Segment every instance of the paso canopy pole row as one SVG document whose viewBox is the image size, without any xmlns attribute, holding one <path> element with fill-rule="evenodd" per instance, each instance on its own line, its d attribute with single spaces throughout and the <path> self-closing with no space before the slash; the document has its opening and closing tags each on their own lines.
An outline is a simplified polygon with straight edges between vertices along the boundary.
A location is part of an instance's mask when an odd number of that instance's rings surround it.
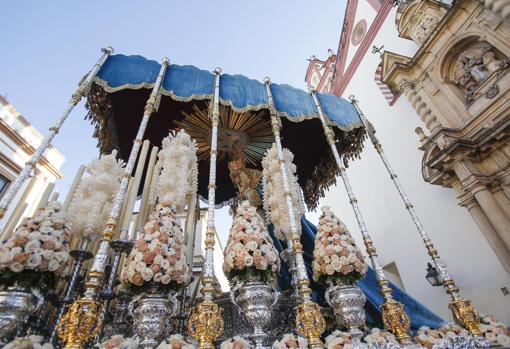
<svg viewBox="0 0 510 349">
<path fill-rule="evenodd" d="M 282 177 L 290 223 L 292 240 L 290 242 L 294 253 L 298 290 L 301 297 L 301 304 L 297 306 L 296 323 L 303 325 L 298 326 L 298 331 L 306 337 L 311 348 L 323 348 L 323 344 L 320 337 L 327 327 L 324 318 L 321 313 L 321 307 L 311 299 L 311 290 L 307 272 L 303 256 L 303 251 L 299 232 L 293 206 L 289 183 L 288 172 L 285 165 L 280 135 L 280 121 L 277 115 L 270 86 L 271 82 L 267 76 L 264 80 L 268 101 L 271 119 L 271 123 L 277 149 L 280 167 L 280 172 Z"/>
<path fill-rule="evenodd" d="M 344 166 L 335 143 L 335 137 L 332 129 L 327 120 L 314 89 L 309 89 L 315 103 L 324 131 L 326 139 L 332 151 L 352 207 L 363 238 L 364 243 L 377 279 L 380 291 L 384 298 L 384 302 L 381 306 L 382 316 L 385 327 L 393 333 L 401 343 L 405 344 L 410 343 L 410 338 L 408 333 L 410 325 L 409 317 L 406 313 L 402 304 L 392 298 L 392 291 L 386 276 L 378 259 L 376 250 L 355 196 Z"/>
<path fill-rule="evenodd" d="M 221 309 L 213 300 L 214 296 L 214 250 L 216 231 L 214 219 L 215 209 L 216 178 L 219 114 L 219 95 L 221 68 L 216 68 L 214 72 L 215 76 L 213 100 L 212 101 L 212 106 L 209 110 L 212 125 L 211 136 L 210 165 L 208 192 L 208 207 L 207 226 L 205 244 L 205 259 L 202 272 L 202 286 L 203 301 L 194 308 L 190 316 L 188 324 L 188 332 L 198 340 L 200 349 L 213 349 L 215 339 L 223 333 L 224 325 Z"/>
<path fill-rule="evenodd" d="M 61 127 L 73 109 L 78 103 L 82 97 L 87 95 L 90 89 L 93 80 L 96 75 L 108 58 L 114 51 L 110 46 L 106 48 L 102 49 L 103 54 L 83 81 L 79 85 L 77 89 L 71 97 L 66 108 L 50 129 L 49 132 L 37 148 L 32 156 L 7 191 L 0 202 L 0 219 L 4 217 L 8 208 L 30 174 L 36 167 L 45 151 L 48 149 L 53 139 L 59 132 Z"/>
<path fill-rule="evenodd" d="M 82 348 L 85 343 L 96 336 L 102 325 L 102 320 L 100 316 L 101 303 L 96 299 L 105 276 L 105 270 L 109 247 L 116 230 L 120 214 L 126 194 L 130 177 L 136 161 L 150 117 L 157 107 L 157 102 L 162 84 L 169 62 L 168 58 L 164 58 L 152 91 L 144 109 L 144 114 L 141 121 L 126 165 L 124 170 L 122 179 L 114 200 L 105 229 L 103 230 L 98 249 L 86 278 L 84 295 L 70 306 L 58 325 L 58 335 L 65 344 L 65 348 Z"/>
<path fill-rule="evenodd" d="M 375 149 L 379 155 L 393 182 L 414 224 L 424 243 L 428 253 L 432 260 L 442 279 L 442 284 L 452 299 L 452 301 L 449 306 L 457 323 L 466 329 L 473 335 L 479 336 L 481 334 L 479 326 L 480 318 L 479 314 L 473 307 L 470 300 L 463 299 L 459 294 L 459 289 L 457 288 L 453 279 L 449 273 L 445 264 L 440 258 L 438 252 L 430 238 L 426 232 L 404 188 L 400 182 L 397 175 L 390 164 L 378 139 L 375 134 L 375 130 L 372 125 L 367 119 L 359 107 L 358 102 L 354 96 L 350 96 L 349 98 L 357 112 L 364 127 L 367 131 L 369 137 Z"/>
</svg>

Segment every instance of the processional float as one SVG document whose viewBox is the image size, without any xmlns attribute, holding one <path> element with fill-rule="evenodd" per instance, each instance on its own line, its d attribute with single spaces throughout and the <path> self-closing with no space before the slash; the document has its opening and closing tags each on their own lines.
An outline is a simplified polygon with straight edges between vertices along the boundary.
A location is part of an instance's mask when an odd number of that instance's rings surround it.
<svg viewBox="0 0 510 349">
<path fill-rule="evenodd" d="M 310 280 L 310 258 L 314 250 L 301 234 L 303 219 L 296 204 L 302 198 L 295 191 L 301 186 L 304 203 L 310 208 L 316 208 L 319 199 L 340 174 L 356 218 L 382 299 L 380 308 L 383 325 L 405 346 L 411 345 L 410 329 L 411 321 L 403 304 L 393 297 L 400 292 L 391 286 L 381 265 L 346 172 L 346 162 L 360 154 L 365 133 L 370 137 L 398 190 L 453 301 L 450 305 L 455 321 L 476 337 L 480 334 L 478 314 L 469 301 L 462 299 L 452 280 L 382 150 L 372 126 L 361 112 L 354 97 L 350 102 L 336 96 L 317 93 L 312 89 L 307 93 L 289 86 L 276 84 L 265 78 L 263 83 L 238 75 L 223 74 L 219 68 L 212 73 L 190 66 L 172 65 L 166 57 L 161 64 L 138 56 L 112 55 L 113 50 L 109 47 L 80 85 L 63 113 L 0 203 L 0 214 L 4 215 L 13 198 L 57 133 L 72 109 L 86 95 L 91 120 L 95 123 L 101 153 L 106 154 L 116 150 L 120 158 L 125 160 L 108 217 L 83 284 L 83 293 L 71 303 L 70 299 L 85 257 L 78 257 L 70 281 L 64 294 L 64 303 L 57 312 L 55 324 L 50 332 L 52 340 L 56 342 L 56 333 L 65 348 L 80 348 L 99 339 L 121 261 L 132 247 L 151 211 L 157 207 L 154 199 L 154 181 L 163 170 L 160 161 L 156 162 L 157 148 L 153 148 L 147 161 L 149 143 L 159 147 L 169 130 L 184 130 L 196 141 L 198 161 L 198 191 L 187 194 L 186 247 L 192 267 L 192 250 L 188 247 L 194 243 L 194 225 L 198 196 L 207 201 L 207 223 L 205 241 L 205 258 L 201 275 L 202 295 L 193 306 L 188 319 L 181 318 L 180 332 L 187 321 L 187 333 L 197 339 L 199 348 L 213 348 L 225 328 L 225 318 L 215 293 L 214 250 L 216 242 L 215 211 L 217 205 L 236 202 L 255 225 L 259 216 L 255 209 L 267 195 L 258 193 L 262 159 L 272 145 L 279 175 L 262 181 L 280 187 L 288 229 L 284 245 L 296 293 L 292 299 L 295 311 L 295 329 L 307 339 L 310 348 L 322 348 L 326 325 L 323 310 L 316 300 L 321 290 Z M 331 286 L 326 293 L 327 302 L 332 306 L 340 326 L 348 327 L 355 346 L 359 346 L 365 317 L 359 310 L 351 320 L 342 301 L 343 295 L 333 294 Z M 267 346 L 259 322 L 263 320 L 254 310 L 250 316 L 248 306 L 239 305 L 256 330 L 252 337 L 259 348 Z M 137 194 L 142 194 L 139 216 L 129 234 L 129 222 Z M 170 315 L 163 312 L 157 320 L 144 322 L 146 334 L 151 326 L 161 327 L 162 318 Z M 141 346 L 153 347 L 158 343 L 147 334 Z M 298 176 L 293 175 L 289 152 L 293 152 Z M 165 307 L 154 303 L 146 308 L 156 313 Z M 265 308 L 277 301 L 278 292 L 269 292 L 271 300 Z M 324 220 L 331 219 L 339 226 L 338 219 L 325 211 Z M 185 294 L 181 292 L 180 307 L 185 308 Z M 80 250 L 86 250 L 88 240 L 83 238 Z M 275 210 L 260 214 L 273 218 Z M 359 302 L 360 294 L 355 294 L 350 300 Z M 164 215 L 176 215 L 160 207 Z M 117 301 L 127 296 L 118 292 Z M 313 142 L 304 142 L 305 134 Z M 135 176 L 131 177 L 138 159 Z M 269 314 L 259 307 L 259 313 Z M 348 232 L 343 240 L 351 239 Z M 105 270 L 110 260 L 110 271 Z M 19 321 L 28 318 L 26 313 Z"/>
</svg>

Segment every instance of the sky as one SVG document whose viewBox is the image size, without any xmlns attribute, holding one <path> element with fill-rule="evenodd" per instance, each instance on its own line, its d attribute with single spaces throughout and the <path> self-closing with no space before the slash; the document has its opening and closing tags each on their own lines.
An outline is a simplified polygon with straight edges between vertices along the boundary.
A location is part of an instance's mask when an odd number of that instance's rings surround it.
<svg viewBox="0 0 510 349">
<path fill-rule="evenodd" d="M 141 55 L 159 61 L 166 56 L 172 63 L 196 65 L 200 68 L 212 70 L 219 65 L 225 73 L 238 73 L 260 80 L 269 75 L 274 83 L 286 83 L 305 89 L 304 76 L 308 63 L 307 58 L 314 54 L 321 58 L 326 56 L 328 47 L 336 51 L 347 0 L 306 1 L 302 0 L 280 0 L 236 1 L 232 0 L 144 1 L 124 0 L 98 1 L 33 1 L 4 1 L 0 14 L 0 27 L 2 35 L 2 48 L 0 54 L 0 92 L 44 135 L 63 110 L 82 76 L 88 72 L 99 57 L 101 47 L 112 46 L 116 53 Z M 92 137 L 93 127 L 84 119 L 86 112 L 83 101 L 74 110 L 55 139 L 54 144 L 67 160 L 62 168 L 65 178 L 57 183 L 56 190 L 65 195 L 78 167 L 98 155 L 95 141 Z M 223 238 L 230 222 L 222 211 L 218 216 L 218 229 Z"/>
</svg>

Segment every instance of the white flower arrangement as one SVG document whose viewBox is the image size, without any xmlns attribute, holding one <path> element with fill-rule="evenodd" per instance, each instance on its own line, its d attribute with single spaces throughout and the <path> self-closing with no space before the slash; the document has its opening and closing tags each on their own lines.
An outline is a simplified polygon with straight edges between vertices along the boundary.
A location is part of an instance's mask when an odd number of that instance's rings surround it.
<svg viewBox="0 0 510 349">
<path fill-rule="evenodd" d="M 435 345 L 439 345 L 441 341 L 448 340 L 445 329 L 432 329 L 426 326 L 423 326 L 418 329 L 417 334 L 414 339 L 414 342 L 423 346 L 429 349 L 432 349 Z"/>
<path fill-rule="evenodd" d="M 193 341 L 188 341 L 180 334 L 174 334 L 167 338 L 162 341 L 156 348 L 157 349 L 194 349 L 197 347 L 197 343 Z"/>
<path fill-rule="evenodd" d="M 179 288 L 185 285 L 189 278 L 189 269 L 186 261 L 185 248 L 183 241 L 183 232 L 179 221 L 173 208 L 163 206 L 158 204 L 145 225 L 128 257 L 127 257 L 122 270 L 120 278 L 122 282 L 130 283 L 136 286 L 141 286 L 149 283 L 153 283 L 157 286 L 168 286 L 172 288 Z"/>
<path fill-rule="evenodd" d="M 230 281 L 236 278 L 243 279 L 256 278 L 262 281 L 268 281 L 273 280 L 280 268 L 280 261 L 279 256 L 270 238 L 263 220 L 252 205 L 247 201 L 243 201 L 237 209 L 224 253 L 224 260 L 223 269 Z"/>
<path fill-rule="evenodd" d="M 29 336 L 16 338 L 12 341 L 3 346 L 2 349 L 54 349 L 53 345 L 49 342 L 45 342 L 43 336 L 37 335 L 31 335 Z"/>
<path fill-rule="evenodd" d="M 482 321 L 481 319 L 480 329 L 484 338 L 492 345 L 498 345 L 504 347 L 510 347 L 510 329 L 503 323 L 499 321 L 493 316 L 488 316 L 482 315 Z"/>
<path fill-rule="evenodd" d="M 314 257 L 312 264 L 314 280 L 325 283 L 331 286 L 343 283 L 353 284 L 356 281 L 363 278 L 368 268 L 362 253 L 357 247 L 353 238 L 342 221 L 331 211 L 329 207 L 326 206 L 322 208 L 322 214 L 319 220 L 313 255 Z"/>
<path fill-rule="evenodd" d="M 288 212 L 287 202 L 280 167 L 280 163 L 275 143 L 267 152 L 262 161 L 263 173 L 264 210 L 268 213 L 268 216 L 275 227 L 275 236 L 281 240 L 291 240 L 291 231 L 290 218 Z M 287 174 L 294 212 L 294 218 L 297 224 L 298 233 L 301 233 L 301 227 L 300 220 L 305 211 L 300 188 L 296 174 L 296 167 L 293 163 L 294 156 L 288 149 L 283 148 L 283 158 Z"/>
<path fill-rule="evenodd" d="M 94 348 L 103 349 L 137 349 L 139 345 L 139 341 L 138 337 L 128 337 L 126 338 L 121 335 L 113 335 L 113 336 L 95 345 Z"/>
<path fill-rule="evenodd" d="M 183 212 L 187 202 L 186 201 L 188 195 L 197 191 L 197 184 L 198 172 L 197 168 L 196 143 L 183 129 L 176 134 L 171 133 L 162 140 L 162 148 L 158 155 L 158 166 L 162 166 L 161 173 L 158 177 L 157 184 L 157 190 L 160 203 L 168 207 L 174 207 L 177 213 Z"/>
<path fill-rule="evenodd" d="M 275 340 L 275 341 L 272 346 L 272 349 L 307 349 L 308 345 L 307 340 L 303 337 L 295 335 L 295 334 L 290 333 L 288 334 L 284 334 L 281 340 Z"/>
<path fill-rule="evenodd" d="M 362 340 L 367 343 L 369 347 L 382 348 L 399 346 L 399 343 L 396 338 L 391 332 L 377 328 L 372 328 L 370 333 L 365 336 Z"/>
<path fill-rule="evenodd" d="M 353 349 L 354 349 L 352 336 L 349 333 L 337 330 L 328 335 L 325 339 L 325 349 Z"/>
<path fill-rule="evenodd" d="M 0 244 L 0 273 L 13 273 L 12 278 L 22 277 L 20 273 L 25 271 L 46 272 L 61 277 L 65 276 L 69 271 L 68 260 L 69 262 L 69 228 L 66 222 L 66 214 L 61 211 L 62 206 L 57 200 L 49 203 L 46 207 L 39 210 L 34 217 L 30 217 L 15 230 L 10 238 Z M 36 285 L 37 281 L 31 278 L 27 282 L 27 287 L 43 287 L 48 286 L 45 281 L 41 279 L 41 285 Z"/>
<path fill-rule="evenodd" d="M 110 155 L 102 155 L 97 159 L 92 160 L 86 167 L 86 171 L 90 175 L 81 179 L 68 210 L 70 227 L 74 235 L 94 241 L 104 229 L 111 210 L 112 204 L 120 185 L 124 165 L 122 161 L 116 159 L 117 152 L 114 150 Z"/>
<path fill-rule="evenodd" d="M 220 345 L 220 349 L 253 349 L 254 345 L 242 337 L 240 336 L 234 336 L 234 337 L 224 340 Z"/>
</svg>

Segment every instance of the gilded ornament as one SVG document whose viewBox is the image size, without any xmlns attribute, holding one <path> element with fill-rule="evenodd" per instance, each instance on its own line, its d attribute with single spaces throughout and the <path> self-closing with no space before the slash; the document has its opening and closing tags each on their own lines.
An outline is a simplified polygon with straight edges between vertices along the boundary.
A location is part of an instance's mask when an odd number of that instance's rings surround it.
<svg viewBox="0 0 510 349">
<path fill-rule="evenodd" d="M 188 324 L 188 332 L 199 341 L 199 349 L 214 349 L 214 341 L 224 332 L 224 323 L 222 315 L 222 309 L 215 303 L 209 300 L 205 300 L 196 306 L 191 313 Z"/>
<path fill-rule="evenodd" d="M 84 347 L 86 343 L 97 335 L 102 325 L 102 320 L 99 315 L 100 313 L 100 304 L 94 300 L 89 298 L 83 298 L 78 300 L 69 306 L 67 311 L 61 319 L 57 328 L 57 334 L 64 344 L 65 342 L 64 349 L 80 349 Z"/>
<path fill-rule="evenodd" d="M 385 328 L 392 332 L 397 338 L 400 343 L 404 344 L 410 342 L 410 338 L 408 333 L 410 326 L 410 320 L 403 307 L 401 303 L 392 299 L 384 301 L 380 308 L 382 313 L 382 317 Z"/>
<path fill-rule="evenodd" d="M 469 331 L 472 335 L 477 336 L 481 336 L 480 325 L 480 316 L 478 312 L 474 309 L 470 300 L 466 300 L 461 298 L 459 298 L 452 301 L 449 305 L 449 307 L 452 311 L 454 319 L 457 323 Z"/>
<path fill-rule="evenodd" d="M 307 338 L 309 344 L 311 348 L 319 347 L 323 347 L 323 344 L 320 338 L 326 327 L 326 323 L 321 311 L 321 307 L 317 304 L 309 300 L 308 300 L 296 307 L 296 325 L 298 332 Z"/>
</svg>

